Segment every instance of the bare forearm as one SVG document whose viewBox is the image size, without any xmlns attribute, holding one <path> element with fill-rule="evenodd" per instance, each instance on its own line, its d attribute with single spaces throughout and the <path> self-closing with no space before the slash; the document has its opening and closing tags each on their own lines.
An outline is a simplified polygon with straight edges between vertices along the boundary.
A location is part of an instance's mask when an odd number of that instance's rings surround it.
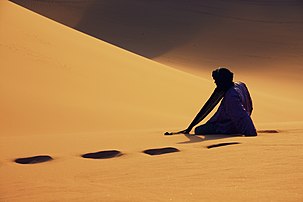
<svg viewBox="0 0 303 202">
<path fill-rule="evenodd" d="M 219 90 L 216 88 L 210 97 L 201 109 L 189 126 L 187 130 L 189 130 L 189 131 L 196 125 L 202 121 L 213 109 L 219 102 L 223 97 L 224 95 L 224 91 L 220 90 Z"/>
</svg>

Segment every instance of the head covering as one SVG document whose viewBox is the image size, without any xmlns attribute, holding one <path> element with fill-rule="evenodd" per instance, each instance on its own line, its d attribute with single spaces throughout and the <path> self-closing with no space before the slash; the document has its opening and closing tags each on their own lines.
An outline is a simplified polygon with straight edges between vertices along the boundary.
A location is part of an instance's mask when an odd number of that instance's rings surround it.
<svg viewBox="0 0 303 202">
<path fill-rule="evenodd" d="M 224 67 L 219 67 L 219 68 L 213 71 L 212 74 L 213 79 L 214 79 L 218 89 L 220 89 L 226 91 L 233 85 L 233 73 L 228 69 Z"/>
<path fill-rule="evenodd" d="M 218 80 L 230 81 L 231 83 L 233 80 L 233 73 L 228 69 L 224 67 L 220 67 L 216 69 L 212 72 L 212 75 L 213 79 L 217 81 Z"/>
</svg>

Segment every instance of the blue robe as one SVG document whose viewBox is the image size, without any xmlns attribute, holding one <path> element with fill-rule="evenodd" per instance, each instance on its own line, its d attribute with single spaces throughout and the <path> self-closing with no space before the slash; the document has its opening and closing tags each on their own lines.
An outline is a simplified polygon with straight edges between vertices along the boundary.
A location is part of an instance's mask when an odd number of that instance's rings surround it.
<svg viewBox="0 0 303 202">
<path fill-rule="evenodd" d="M 242 134 L 248 136 L 256 136 L 257 134 L 255 127 L 251 118 L 252 109 L 253 109 L 252 105 L 252 101 L 248 90 L 245 84 L 241 82 L 235 82 L 233 86 L 226 91 L 219 107 L 217 111 L 210 119 L 207 123 L 195 128 L 195 134 Z"/>
</svg>

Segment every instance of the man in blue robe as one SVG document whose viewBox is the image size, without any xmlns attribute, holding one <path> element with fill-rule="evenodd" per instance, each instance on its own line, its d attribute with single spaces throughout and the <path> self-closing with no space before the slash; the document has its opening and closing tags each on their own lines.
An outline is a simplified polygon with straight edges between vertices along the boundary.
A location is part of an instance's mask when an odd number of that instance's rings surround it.
<svg viewBox="0 0 303 202">
<path fill-rule="evenodd" d="M 195 135 L 220 134 L 242 134 L 246 136 L 256 136 L 257 134 L 255 127 L 251 118 L 252 108 L 252 101 L 248 90 L 245 84 L 241 82 L 233 82 L 233 73 L 226 68 L 218 68 L 212 72 L 212 76 L 215 81 L 216 86 L 217 86 L 211 96 L 196 116 L 187 129 L 179 132 L 180 133 L 188 134 L 191 130 L 207 116 L 219 102 L 222 99 L 221 103 L 217 111 L 206 123 L 195 128 Z"/>
</svg>

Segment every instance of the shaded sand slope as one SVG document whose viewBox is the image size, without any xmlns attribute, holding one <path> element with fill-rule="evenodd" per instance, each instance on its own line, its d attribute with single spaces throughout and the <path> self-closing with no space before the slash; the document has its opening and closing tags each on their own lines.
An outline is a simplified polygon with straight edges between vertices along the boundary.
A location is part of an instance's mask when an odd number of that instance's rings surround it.
<svg viewBox="0 0 303 202">
<path fill-rule="evenodd" d="M 210 137 L 163 136 L 164 131 L 174 129 L 183 129 L 211 92 L 213 86 L 212 82 L 168 67 L 133 54 L 86 35 L 52 21 L 7 1 L 0 1 L 0 90 L 1 94 L 0 109 L 0 201 L 172 201 L 303 201 L 302 190 L 302 108 L 298 108 L 300 102 L 292 99 L 287 99 L 264 93 L 261 89 L 254 89 L 256 108 L 253 117 L 259 129 L 280 129 L 280 133 L 262 133 L 256 138 L 214 136 Z M 159 155 L 151 156 L 142 152 L 151 151 Z M 172 153 L 162 154 L 169 151 L 180 151 Z M 17 164 L 18 162 L 31 164 Z M 115 156 L 111 159 L 103 159 Z"/>
<path fill-rule="evenodd" d="M 183 116 L 188 108 L 181 109 L 179 106 L 190 104 L 189 100 L 184 96 L 189 94 L 188 90 L 192 89 L 203 92 L 202 84 L 211 88 L 211 83 L 135 55 L 80 33 L 32 13 L 18 6 L 12 6 L 12 3 L 2 3 L 1 22 L 1 92 L 3 99 L 1 99 L 2 120 L 2 131 L 8 134 L 12 133 L 17 134 L 48 132 L 71 132 L 122 129 L 132 129 L 153 128 L 161 126 L 170 126 L 171 121 Z M 193 99 L 207 98 L 211 89 L 204 95 L 192 95 Z M 192 105 L 191 110 L 196 108 Z M 14 7 L 15 11 L 9 8 Z"/>
<path fill-rule="evenodd" d="M 230 66 L 236 74 L 236 80 L 241 80 L 246 82 L 250 88 L 255 102 L 255 112 L 262 121 L 280 121 L 302 121 L 302 107 L 299 107 L 303 96 L 301 88 L 303 84 L 301 77 L 303 63 L 301 55 L 303 51 L 302 36 L 302 3 L 298 1 L 281 1 L 277 2 L 259 1 L 233 1 L 227 3 L 223 1 L 191 1 L 185 3 L 181 1 L 155 1 L 151 2 L 139 1 L 29 1 L 21 1 L 13 1 L 32 10 L 83 32 L 134 52 L 195 74 L 210 80 L 210 70 L 221 65 Z M 209 85 L 205 84 L 205 91 L 210 92 Z M 191 92 L 201 92 L 193 87 Z M 209 96 L 202 93 L 202 98 Z M 293 109 L 288 106 L 299 106 Z M 289 115 L 285 119 L 284 112 Z M 279 116 L 272 116 L 278 112 Z"/>
<path fill-rule="evenodd" d="M 165 1 L 141 1 L 131 0 L 125 1 L 121 0 L 109 1 L 102 0 L 80 1 L 37 1 L 31 0 L 27 1 L 13 0 L 17 3 L 52 19 L 88 34 L 149 58 L 155 59 L 193 73 L 198 73 L 202 70 L 208 70 L 216 66 L 223 65 L 246 71 L 263 70 L 258 74 L 268 76 L 266 69 L 278 71 L 270 75 L 292 78 L 298 78 L 298 73 L 302 73 L 302 66 L 303 40 L 302 36 L 303 28 L 303 1 L 235 1 L 207 0 L 203 1 L 193 0 L 184 2 L 171 0 Z M 292 72 L 284 72 L 285 67 L 294 71 Z"/>
<path fill-rule="evenodd" d="M 302 112 L 300 105 L 303 95 L 301 88 L 303 84 L 301 77 L 303 73 L 303 5 L 302 1 L 233 1 L 209 0 L 203 1 L 193 0 L 184 2 L 172 0 L 162 1 L 145 1 L 125 0 L 106 1 L 102 0 L 78 1 L 24 1 L 14 0 L 14 2 L 75 29 L 118 46 L 175 68 L 209 79 L 211 70 L 218 66 L 229 66 L 236 74 L 236 78 L 246 82 L 251 89 L 254 99 L 262 90 L 262 95 L 265 95 L 266 99 L 255 99 L 257 111 L 266 102 L 269 107 L 278 100 L 290 100 L 286 106 L 295 105 Z M 299 113 L 293 113 L 292 107 L 289 114 L 293 121 L 298 120 Z M 273 113 L 276 109 L 277 103 L 273 110 L 267 109 L 262 113 Z M 279 107 L 279 114 L 283 115 L 284 107 Z"/>
</svg>

